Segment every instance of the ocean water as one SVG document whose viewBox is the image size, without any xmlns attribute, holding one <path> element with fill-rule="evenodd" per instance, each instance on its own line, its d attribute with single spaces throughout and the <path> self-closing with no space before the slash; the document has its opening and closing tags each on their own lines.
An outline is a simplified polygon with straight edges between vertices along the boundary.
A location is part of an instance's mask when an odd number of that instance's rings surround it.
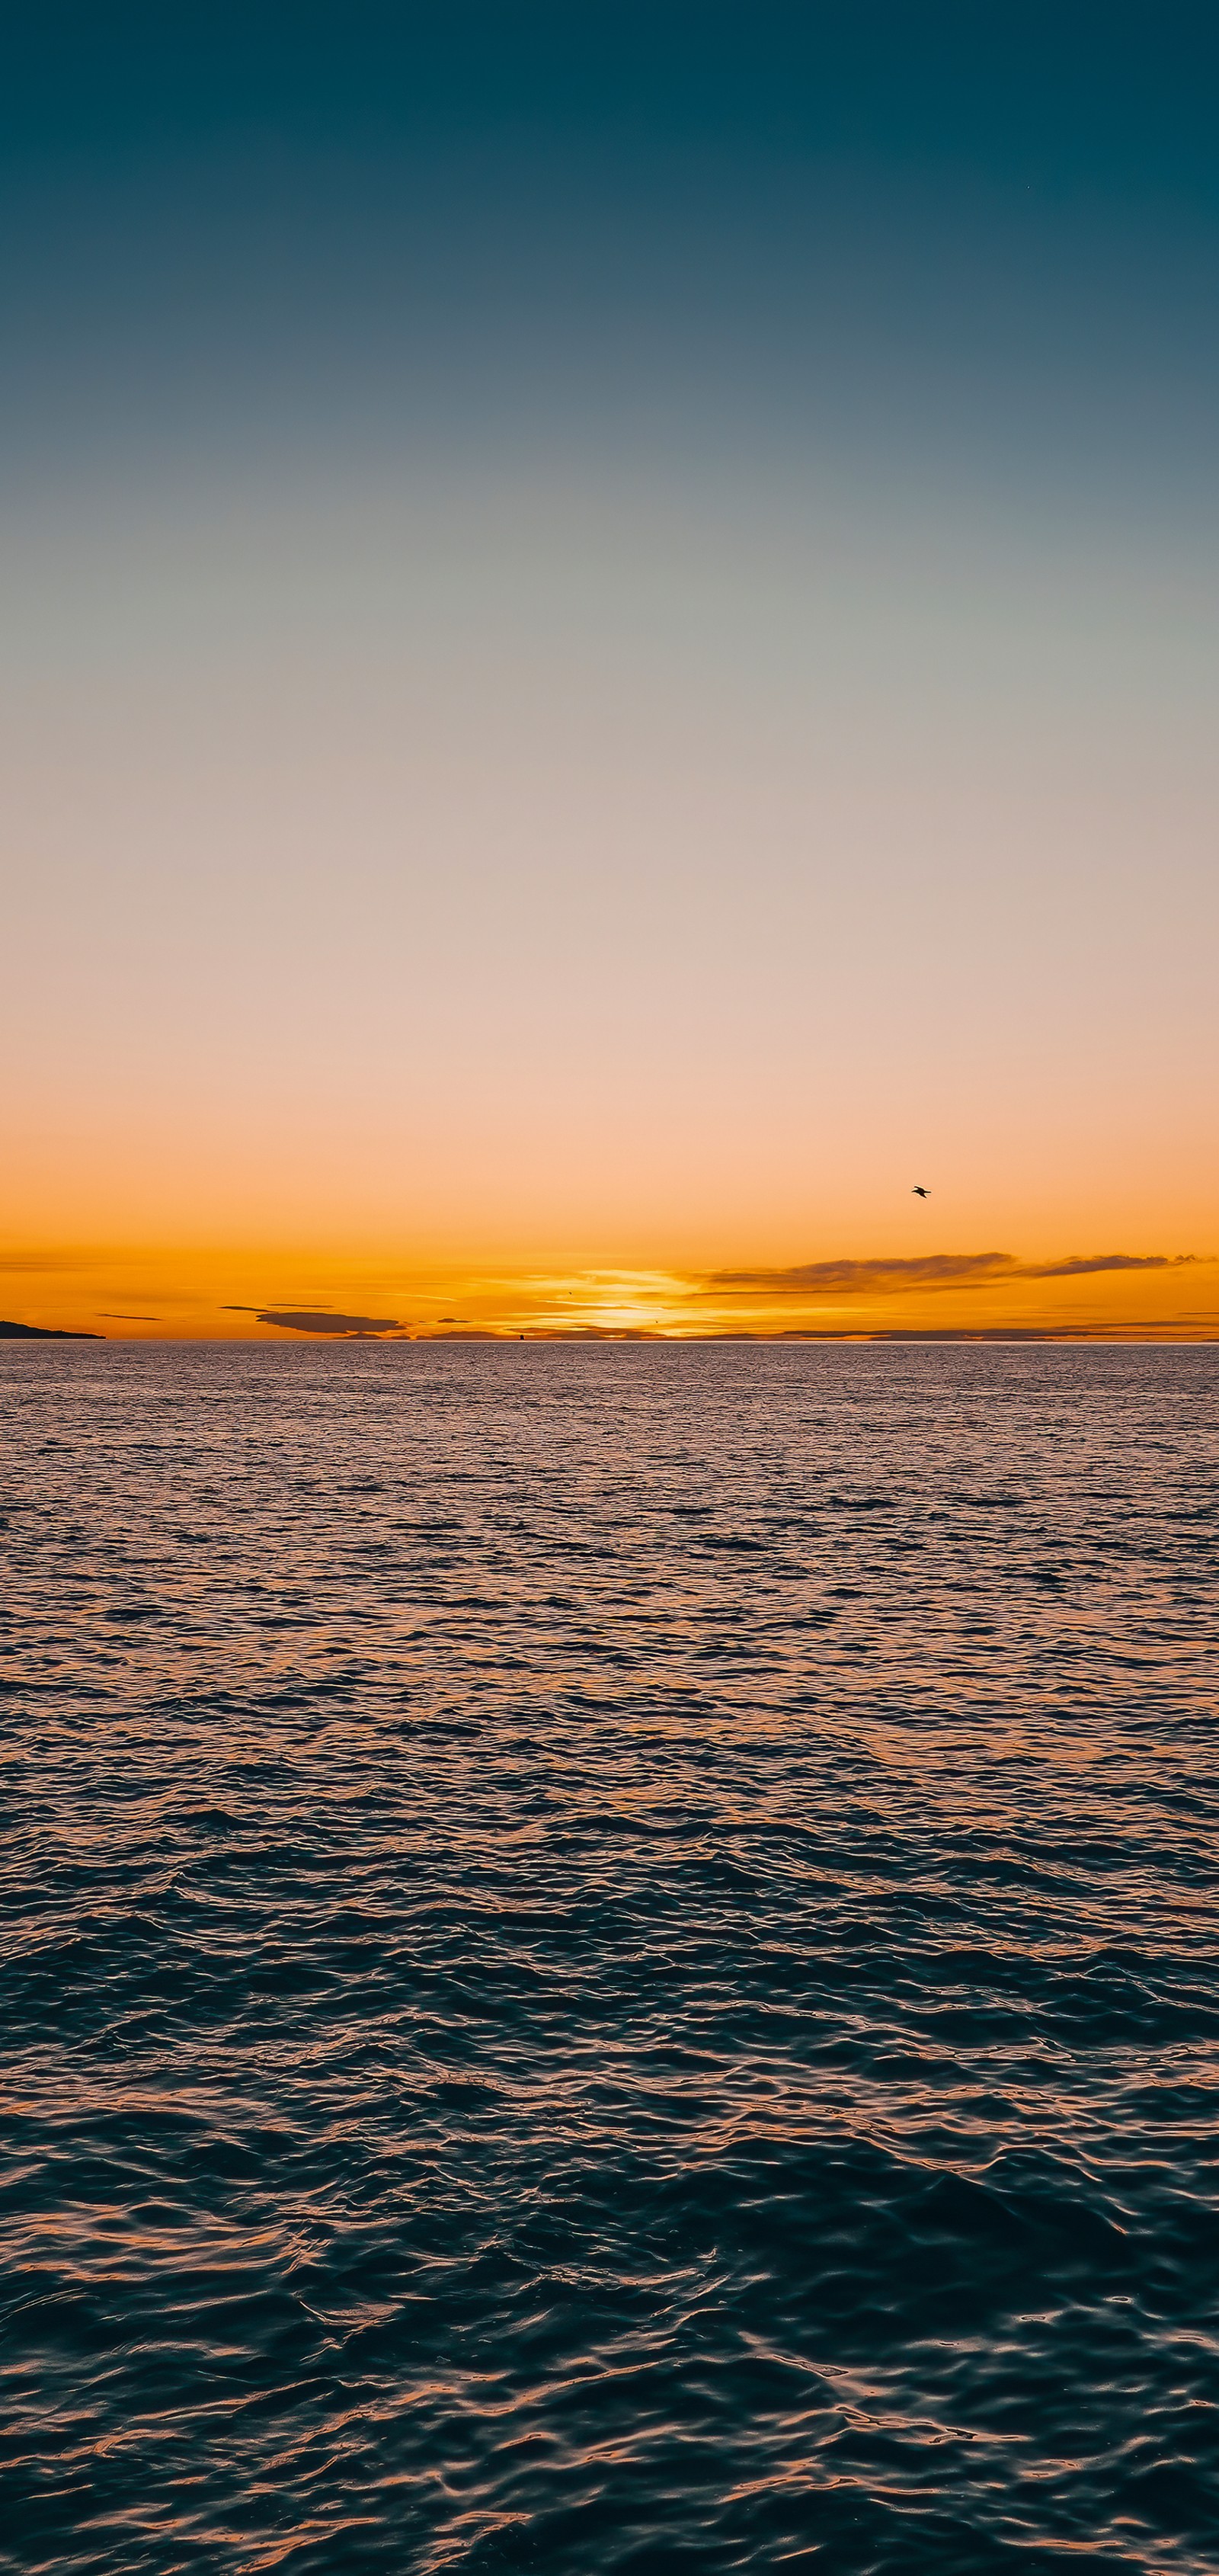
<svg viewBox="0 0 1219 2576">
<path fill-rule="evenodd" d="M 1219 1951 L 1216 1929 L 1219 1348 L 456 1345 L 128 1348 L 82 1344 L 1 1349 L 4 1730 L 0 2566 L 32 2571 L 448 2571 L 720 2576 L 730 2570 L 1207 2572 L 1219 2567 Z"/>
</svg>

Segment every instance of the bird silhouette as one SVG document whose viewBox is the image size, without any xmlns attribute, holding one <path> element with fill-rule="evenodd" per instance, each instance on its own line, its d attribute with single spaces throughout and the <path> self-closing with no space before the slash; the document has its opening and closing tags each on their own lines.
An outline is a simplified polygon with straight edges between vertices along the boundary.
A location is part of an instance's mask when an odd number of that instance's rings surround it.
<svg viewBox="0 0 1219 2576">
<path fill-rule="evenodd" d="M 922 1199 L 926 1199 L 930 1194 L 929 1190 L 921 1185 L 914 1185 L 911 1194 L 919 1196 Z"/>
</svg>

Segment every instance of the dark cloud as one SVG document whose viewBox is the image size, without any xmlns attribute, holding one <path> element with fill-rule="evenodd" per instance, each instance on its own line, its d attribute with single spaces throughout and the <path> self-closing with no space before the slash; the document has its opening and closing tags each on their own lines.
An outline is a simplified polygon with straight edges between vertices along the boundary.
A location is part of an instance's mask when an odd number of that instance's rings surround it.
<svg viewBox="0 0 1219 2576">
<path fill-rule="evenodd" d="M 99 1257 L 87 1251 L 33 1250 L 0 1252 L 0 1272 L 9 1275 L 35 1275 L 76 1272 L 92 1267 Z"/>
<path fill-rule="evenodd" d="M 439 1338 L 459 1340 L 466 1342 L 499 1340 L 505 1338 L 517 1338 L 517 1328 L 473 1325 L 448 1327 L 438 1323 L 432 1327 L 420 1327 L 414 1336 L 404 1327 L 404 1338 L 434 1339 Z"/>
<path fill-rule="evenodd" d="M 726 1271 L 710 1274 L 702 1284 L 706 1293 L 807 1297 L 820 1295 L 893 1293 L 920 1287 L 933 1288 L 984 1283 L 991 1279 L 1020 1275 L 1012 1255 L 992 1252 L 972 1255 L 950 1254 L 906 1258 L 841 1259 L 780 1269 Z"/>
<path fill-rule="evenodd" d="M 1158 1269 L 1180 1266 L 1196 1261 L 1197 1256 L 1132 1256 L 1120 1253 L 1094 1256 L 1070 1256 L 1057 1263 L 1022 1266 L 1017 1275 L 1026 1278 L 1044 1278 L 1067 1277 L 1098 1272 Z"/>
<path fill-rule="evenodd" d="M 133 1314 L 107 1310 L 98 1310 L 100 1320 L 132 1320 L 153 1323 L 162 1320 L 159 1316 L 155 1316 L 144 1314 Z"/>
<path fill-rule="evenodd" d="M 1006 1252 L 947 1254 L 907 1258 L 843 1259 L 784 1268 L 714 1272 L 699 1283 L 699 1294 L 807 1298 L 838 1295 L 867 1296 L 1087 1275 L 1102 1272 L 1164 1269 L 1195 1261 L 1197 1256 L 1134 1256 L 1116 1252 L 1091 1256 L 1072 1255 L 1053 1263 L 1022 1263 Z"/>
<path fill-rule="evenodd" d="M 319 1335 L 346 1337 L 372 1336 L 403 1330 L 398 1319 L 343 1314 L 325 1310 L 292 1309 L 284 1310 L 257 1310 L 230 1308 L 225 1311 L 255 1311 L 259 1322 L 287 1330 Z"/>
</svg>

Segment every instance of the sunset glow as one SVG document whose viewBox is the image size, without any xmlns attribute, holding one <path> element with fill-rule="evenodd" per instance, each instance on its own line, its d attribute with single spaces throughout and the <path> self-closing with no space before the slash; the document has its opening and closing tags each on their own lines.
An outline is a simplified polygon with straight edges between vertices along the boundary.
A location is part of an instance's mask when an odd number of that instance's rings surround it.
<svg viewBox="0 0 1219 2576">
<path fill-rule="evenodd" d="M 341 1261 L 312 1251 L 255 1250 L 32 1253 L 0 1256 L 5 1310 L 14 1320 L 119 1339 L 245 1339 L 282 1342 L 335 1338 L 667 1338 L 686 1340 L 724 1336 L 881 1338 L 910 1333 L 1200 1340 L 1219 1338 L 1219 1262 L 1190 1256 L 1073 1255 L 1059 1261 L 1023 1262 L 1002 1254 L 850 1260 L 745 1271 L 423 1269 L 407 1261 Z"/>
<path fill-rule="evenodd" d="M 867 165 L 831 136 L 788 159 L 681 78 L 642 140 L 577 150 L 546 73 L 529 148 L 502 100 L 472 153 L 464 106 L 408 88 L 401 133 L 323 149 L 312 103 L 270 167 L 224 123 L 167 156 L 151 130 L 66 162 L 15 151 L 7 179 L 8 398 L 0 434 L 6 889 L 0 976 L 0 1209 L 12 1317 L 111 1332 L 250 1333 L 276 1299 L 503 1332 L 982 1328 L 1215 1331 L 1219 533 L 1215 511 L 1214 233 L 1177 153 L 1158 196 L 1035 190 L 997 144 L 988 177 L 929 146 Z M 1010 1266 L 924 1292 L 902 1263 L 996 1248 Z M 781 1272 L 857 1263 L 850 1294 L 807 1296 Z M 1160 1267 L 1052 1275 L 1055 1264 L 1116 1253 Z"/>
</svg>

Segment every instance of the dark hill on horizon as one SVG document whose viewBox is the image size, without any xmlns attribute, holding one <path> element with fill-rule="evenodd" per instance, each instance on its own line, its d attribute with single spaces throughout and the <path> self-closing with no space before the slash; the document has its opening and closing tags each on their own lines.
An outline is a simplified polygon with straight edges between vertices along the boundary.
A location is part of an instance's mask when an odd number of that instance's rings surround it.
<svg viewBox="0 0 1219 2576">
<path fill-rule="evenodd" d="M 0 1339 L 33 1339 L 56 1338 L 81 1339 L 101 1339 L 106 1337 L 86 1332 L 76 1332 L 32 1326 L 13 1321 L 0 1319 Z"/>
</svg>

